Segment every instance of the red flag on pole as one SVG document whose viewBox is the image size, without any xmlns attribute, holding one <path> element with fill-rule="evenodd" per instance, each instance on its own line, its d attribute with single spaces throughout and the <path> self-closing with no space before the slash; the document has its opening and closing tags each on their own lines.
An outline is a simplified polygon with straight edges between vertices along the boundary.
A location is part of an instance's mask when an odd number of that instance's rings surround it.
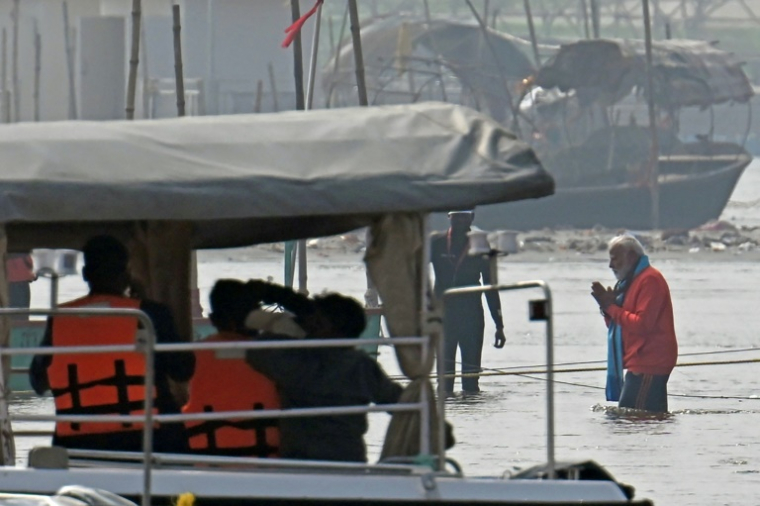
<svg viewBox="0 0 760 506">
<path fill-rule="evenodd" d="M 289 46 L 300 31 L 307 20 L 316 12 L 320 5 L 322 5 L 324 0 L 317 0 L 317 1 L 313 8 L 306 13 L 293 23 L 292 25 L 285 29 L 286 37 L 282 43 L 282 47 L 285 48 L 289 47 Z"/>
</svg>

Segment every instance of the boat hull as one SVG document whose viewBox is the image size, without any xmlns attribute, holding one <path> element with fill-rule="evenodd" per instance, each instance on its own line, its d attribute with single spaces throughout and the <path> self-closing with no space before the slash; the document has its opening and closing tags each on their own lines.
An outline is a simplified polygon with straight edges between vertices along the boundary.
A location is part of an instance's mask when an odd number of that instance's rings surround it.
<svg viewBox="0 0 760 506">
<path fill-rule="evenodd" d="M 178 494 L 191 493 L 195 496 L 195 506 L 214 505 L 354 505 L 390 506 L 427 504 L 446 505 L 542 505 L 549 506 L 631 504 L 642 506 L 652 504 L 647 500 L 633 501 L 627 499 L 617 484 L 611 481 L 545 480 L 518 480 L 445 476 L 428 473 L 402 475 L 365 473 L 248 471 L 250 472 L 217 470 L 185 470 L 158 469 L 153 472 L 151 504 L 175 504 Z M 52 494 L 61 487 L 74 482 L 82 486 L 107 490 L 140 503 L 143 474 L 140 468 L 112 469 L 36 469 L 0 468 L 0 489 L 15 493 Z"/>
<path fill-rule="evenodd" d="M 652 196 L 649 188 L 642 185 L 617 185 L 603 187 L 557 188 L 554 195 L 538 199 L 479 207 L 476 214 L 476 224 L 481 228 L 489 230 L 501 229 L 532 230 L 547 228 L 590 228 L 598 226 L 639 230 L 652 229 Z M 749 154 L 743 153 L 729 161 L 717 165 L 713 164 L 687 174 L 669 174 L 662 177 L 659 184 L 659 222 L 657 229 L 690 229 L 719 218 L 744 170 L 752 159 Z"/>
</svg>

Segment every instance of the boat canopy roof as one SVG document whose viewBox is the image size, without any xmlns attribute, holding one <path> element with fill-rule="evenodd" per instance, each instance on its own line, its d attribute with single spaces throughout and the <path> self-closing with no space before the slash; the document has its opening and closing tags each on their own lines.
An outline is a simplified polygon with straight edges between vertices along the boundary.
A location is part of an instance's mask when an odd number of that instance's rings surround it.
<svg viewBox="0 0 760 506">
<path fill-rule="evenodd" d="M 488 117 L 464 107 L 440 103 L 421 103 L 412 105 L 142 121 L 28 123 L 0 126 L 0 223 L 4 223 L 12 247 L 79 247 L 90 234 L 139 221 L 184 221 L 193 226 L 192 245 L 196 248 L 229 247 L 339 233 L 370 224 L 377 216 L 392 213 L 441 211 L 550 195 L 554 184 L 529 147 Z"/>
<path fill-rule="evenodd" d="M 656 104 L 670 109 L 691 106 L 705 107 L 726 102 L 747 102 L 753 95 L 753 90 L 740 62 L 729 53 L 716 48 L 713 43 L 689 40 L 661 40 L 652 42 L 654 79 L 654 96 Z M 595 39 L 584 40 L 562 45 L 556 55 L 537 73 L 536 84 L 546 89 L 556 87 L 563 91 L 575 90 L 582 103 L 602 102 L 606 105 L 611 105 L 631 93 L 633 89 L 646 90 L 646 67 L 645 44 L 640 40 Z"/>
<path fill-rule="evenodd" d="M 370 99 L 378 103 L 391 103 L 404 93 L 423 97 L 425 86 L 436 92 L 443 86 L 447 86 L 446 75 L 455 76 L 465 94 L 478 93 L 504 100 L 504 79 L 519 81 L 532 75 L 535 70 L 529 58 L 531 47 L 529 41 L 487 28 L 488 42 L 484 37 L 484 32 L 477 23 L 436 18 L 429 21 L 416 16 L 401 15 L 376 20 L 362 28 L 362 50 L 365 73 Z M 323 86 L 328 93 L 340 87 L 347 87 L 353 91 L 355 86 L 355 71 L 354 52 L 351 44 L 345 44 L 323 68 Z M 455 96 L 458 92 L 450 89 L 448 93 Z"/>
</svg>

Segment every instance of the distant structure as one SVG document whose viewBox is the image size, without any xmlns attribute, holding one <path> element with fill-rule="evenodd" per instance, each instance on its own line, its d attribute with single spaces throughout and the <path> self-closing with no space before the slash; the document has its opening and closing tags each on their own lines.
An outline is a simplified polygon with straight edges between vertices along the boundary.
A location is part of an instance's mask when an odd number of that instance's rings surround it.
<svg viewBox="0 0 760 506">
<path fill-rule="evenodd" d="M 0 121 L 60 120 L 70 118 L 101 120 L 124 118 L 129 42 L 131 35 L 131 0 L 0 0 L 0 27 L 5 35 L 5 53 L 0 55 L 0 73 L 3 77 Z M 227 114 L 253 112 L 257 102 L 261 113 L 295 108 L 292 52 L 281 48 L 284 29 L 292 23 L 289 1 L 218 0 L 178 0 L 182 15 L 183 57 L 188 114 Z M 171 0 L 142 0 L 142 34 L 135 118 L 176 117 Z M 312 33 L 308 23 L 302 34 L 307 66 Z M 69 94 L 69 61 L 75 93 Z M 304 0 L 300 2 L 305 11 L 314 3 Z M 38 80 L 40 84 L 38 95 L 33 91 Z"/>
</svg>

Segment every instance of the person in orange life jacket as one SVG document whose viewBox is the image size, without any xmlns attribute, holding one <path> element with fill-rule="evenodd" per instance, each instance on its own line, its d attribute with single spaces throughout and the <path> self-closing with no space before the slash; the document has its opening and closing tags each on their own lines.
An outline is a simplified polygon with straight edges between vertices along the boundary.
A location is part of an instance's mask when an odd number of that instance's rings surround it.
<svg viewBox="0 0 760 506">
<path fill-rule="evenodd" d="M 244 359 L 245 350 L 239 350 L 240 356 L 233 350 L 197 350 L 196 355 L 196 370 L 190 384 L 190 400 L 183 408 L 183 413 L 192 413 L 280 409 L 280 399 L 273 382 L 249 366 Z M 227 456 L 270 457 L 278 456 L 280 436 L 277 419 L 246 419 L 238 420 L 190 421 L 186 422 L 191 452 Z M 230 279 L 223 279 L 216 282 L 210 293 L 211 321 L 219 332 L 206 338 L 203 342 L 225 342 L 247 340 L 251 338 L 244 325 L 246 317 L 259 302 L 252 299 L 243 282 Z"/>
<path fill-rule="evenodd" d="M 36 355 L 30 367 L 30 383 L 40 396 L 50 389 L 54 397 L 57 414 L 143 414 L 145 367 L 144 355 L 134 352 L 119 353 Z M 110 307 L 115 308 L 139 308 L 151 318 L 159 344 L 183 342 L 177 334 L 171 312 L 165 305 L 145 300 L 138 300 L 125 296 L 130 280 L 128 272 L 128 253 L 123 244 L 111 236 L 103 235 L 89 239 L 83 249 L 84 258 L 83 277 L 89 286 L 89 295 L 64 304 L 60 308 Z M 135 318 L 119 317 L 62 317 L 49 318 L 41 346 L 59 346 L 105 344 L 132 344 L 141 326 Z M 100 423 L 59 423 L 55 426 L 53 445 L 82 449 L 142 451 L 142 424 Z M 181 407 L 171 394 L 169 380 L 188 382 L 194 372 L 195 358 L 191 352 L 172 352 L 155 354 L 155 407 L 158 413 L 179 413 Z M 154 437 L 154 449 L 163 452 L 182 452 L 187 450 L 187 438 L 183 423 L 158 425 Z"/>
<path fill-rule="evenodd" d="M 364 352 L 353 347 L 337 348 L 248 350 L 246 357 L 248 364 L 273 380 L 280 394 L 284 408 L 305 408 L 397 403 L 403 388 L 388 377 L 376 361 Z M 366 414 L 311 417 L 283 418 L 280 422 L 282 458 L 367 462 L 367 454 L 363 437 L 368 428 Z M 307 338 L 323 339 L 334 338 L 357 338 L 363 331 L 366 323 L 363 307 L 353 299 L 335 293 L 309 299 L 288 290 L 288 307 L 296 309 L 296 318 L 307 333 Z M 263 334 L 259 339 L 276 339 L 280 336 Z"/>
<path fill-rule="evenodd" d="M 16 254 L 8 254 L 5 266 L 6 270 L 9 294 L 9 307 L 20 308 L 30 308 L 30 286 L 31 282 L 37 279 L 34 269 L 33 259 L 30 254 Z M 14 315 L 10 319 L 19 320 L 28 320 L 28 315 Z"/>
<path fill-rule="evenodd" d="M 434 234 L 431 239 L 430 256 L 435 276 L 434 293 L 441 300 L 445 291 L 451 288 L 478 285 L 491 283 L 489 262 L 485 257 L 468 255 L 469 245 L 468 233 L 471 229 L 474 217 L 474 211 L 454 211 L 449 213 L 450 226 L 447 231 Z M 453 392 L 456 354 L 459 347 L 461 355 L 461 370 L 463 374 L 479 373 L 481 369 L 481 357 L 483 345 L 484 319 L 481 294 L 455 296 L 448 298 L 444 307 L 444 373 L 448 376 L 445 380 L 445 390 L 449 395 Z M 496 327 L 494 347 L 501 348 L 505 345 L 505 340 L 499 295 L 495 292 L 489 292 L 485 294 L 488 307 Z M 465 393 L 480 392 L 478 376 L 462 377 L 462 387 Z"/>
<path fill-rule="evenodd" d="M 591 294 L 598 303 L 608 329 L 608 373 L 606 393 L 608 401 L 619 401 L 619 407 L 639 409 L 655 412 L 668 412 L 667 383 L 670 375 L 677 362 L 678 349 L 674 323 L 673 308 L 668 284 L 661 273 L 649 264 L 649 260 L 640 242 L 632 235 L 620 235 L 609 242 L 610 267 L 618 281 L 614 288 L 604 287 L 600 282 L 593 282 Z M 627 370 L 623 380 L 623 369 Z"/>
</svg>

